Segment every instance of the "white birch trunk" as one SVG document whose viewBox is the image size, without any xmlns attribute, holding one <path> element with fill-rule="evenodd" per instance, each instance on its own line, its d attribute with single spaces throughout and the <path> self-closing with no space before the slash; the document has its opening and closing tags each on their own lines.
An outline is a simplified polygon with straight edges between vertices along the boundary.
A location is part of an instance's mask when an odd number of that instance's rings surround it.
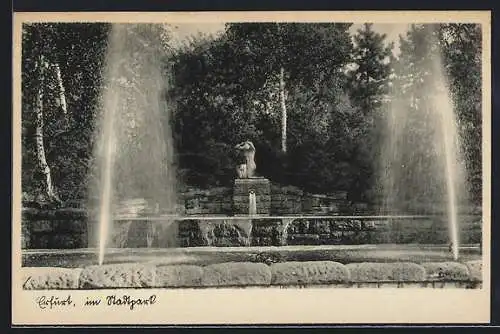
<svg viewBox="0 0 500 334">
<path fill-rule="evenodd" d="M 62 110 L 65 118 L 67 117 L 67 109 L 66 96 L 64 87 L 62 79 L 60 67 L 59 67 L 58 63 L 52 64 L 54 69 L 57 82 L 59 103 Z"/>
<path fill-rule="evenodd" d="M 280 92 L 279 92 L 281 109 L 282 115 L 281 119 L 282 121 L 281 128 L 282 147 L 282 151 L 285 152 L 287 151 L 287 114 L 285 98 L 285 90 L 284 73 L 284 69 L 282 66 L 280 70 L 280 75 L 279 86 Z"/>
<path fill-rule="evenodd" d="M 44 125 L 43 116 L 43 95 L 44 75 L 45 75 L 44 71 L 46 64 L 43 56 L 41 56 L 38 63 L 39 69 L 39 82 L 34 109 L 36 117 L 36 127 L 35 131 L 36 149 L 38 164 L 45 178 L 46 194 L 49 200 L 59 202 L 59 199 L 55 192 L 51 177 L 51 171 L 46 159 L 44 144 L 44 140 L 43 129 Z"/>
</svg>

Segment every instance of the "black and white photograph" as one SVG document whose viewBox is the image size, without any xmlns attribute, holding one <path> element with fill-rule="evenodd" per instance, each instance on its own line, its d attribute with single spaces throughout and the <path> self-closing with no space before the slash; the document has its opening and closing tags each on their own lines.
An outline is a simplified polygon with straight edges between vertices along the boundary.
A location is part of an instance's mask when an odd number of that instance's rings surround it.
<svg viewBox="0 0 500 334">
<path fill-rule="evenodd" d="M 91 13 L 70 16 L 18 14 L 14 27 L 14 148 L 13 277 L 12 287 L 27 307 L 12 308 L 22 322 L 96 323 L 119 322 L 175 323 L 175 311 L 186 321 L 210 323 L 208 316 L 186 315 L 225 306 L 213 322 L 241 322 L 265 322 L 265 308 L 272 308 L 274 294 L 297 293 L 295 310 L 280 313 L 268 322 L 301 322 L 300 303 L 314 307 L 312 294 L 329 296 L 332 304 L 317 304 L 317 318 L 323 322 L 350 321 L 355 315 L 340 318 L 334 314 L 348 303 L 353 314 L 357 303 L 373 312 L 365 318 L 359 313 L 357 322 L 376 322 L 375 316 L 399 322 L 489 319 L 489 237 L 490 219 L 489 162 L 490 78 L 490 12 L 468 12 L 377 15 L 373 13 L 273 14 L 197 13 L 156 13 L 149 18 L 145 13 L 91 19 Z M 392 318 L 390 312 L 412 308 L 385 301 L 400 293 L 407 295 L 398 302 L 426 302 L 406 315 Z M 232 291 L 237 302 L 257 301 L 253 307 L 231 306 L 228 295 Z M 361 305 L 364 293 L 380 306 Z M 436 311 L 424 309 L 434 303 L 447 306 Z M 178 294 L 175 300 L 163 294 Z"/>
</svg>

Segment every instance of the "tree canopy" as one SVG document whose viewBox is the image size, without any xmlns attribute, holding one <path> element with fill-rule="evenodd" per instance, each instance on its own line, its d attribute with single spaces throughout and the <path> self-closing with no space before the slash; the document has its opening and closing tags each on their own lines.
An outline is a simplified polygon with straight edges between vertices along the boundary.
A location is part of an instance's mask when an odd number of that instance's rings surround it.
<svg viewBox="0 0 500 334">
<path fill-rule="evenodd" d="M 161 32 L 157 41 L 164 65 L 165 99 L 166 126 L 171 127 L 177 159 L 177 178 L 182 184 L 200 187 L 230 185 L 235 175 L 234 144 L 250 139 L 256 146 L 257 172 L 275 182 L 299 187 L 307 191 L 326 194 L 339 190 L 346 190 L 353 201 L 371 201 L 380 154 L 380 138 L 384 129 L 378 126 L 390 102 L 394 84 L 416 92 L 425 74 L 416 70 L 436 46 L 440 46 L 462 137 L 471 189 L 478 196 L 481 191 L 481 31 L 479 25 L 465 24 L 415 25 L 406 36 L 400 36 L 400 56 L 395 58 L 394 45 L 368 23 L 353 33 L 350 23 L 232 23 L 226 25 L 224 33 L 214 36 L 199 34 L 177 49 L 170 48 L 170 37 L 164 24 L 156 26 Z M 63 201 L 80 200 L 86 198 L 95 142 L 96 113 L 110 25 L 98 23 L 27 24 L 23 28 L 22 62 L 23 192 L 33 198 L 44 193 L 44 181 L 40 171 L 34 137 L 37 88 L 41 85 L 37 57 L 44 56 L 49 67 L 58 66 L 59 70 L 46 71 L 44 79 L 43 133 L 47 163 L 50 167 L 55 187 Z M 286 107 L 286 152 L 281 151 L 283 107 L 282 102 Z M 431 34 L 439 43 L 427 40 Z M 135 88 L 142 90 L 139 79 Z M 136 59 L 141 59 L 139 46 Z M 65 104 L 60 100 L 64 92 Z"/>
</svg>

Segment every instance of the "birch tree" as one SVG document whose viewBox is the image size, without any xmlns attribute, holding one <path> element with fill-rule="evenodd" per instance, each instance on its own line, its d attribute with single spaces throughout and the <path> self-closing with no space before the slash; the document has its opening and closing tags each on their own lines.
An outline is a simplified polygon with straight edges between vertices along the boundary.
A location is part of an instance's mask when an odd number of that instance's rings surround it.
<svg viewBox="0 0 500 334">
<path fill-rule="evenodd" d="M 22 149 L 22 180 L 23 192 L 38 201 L 48 201 L 56 204 L 84 197 L 89 167 L 91 160 L 92 132 L 100 79 L 100 71 L 106 39 L 107 24 L 63 23 L 34 23 L 23 25 L 22 44 Z"/>
<path fill-rule="evenodd" d="M 44 56 L 40 54 L 36 65 L 38 72 L 38 85 L 37 92 L 35 97 L 36 101 L 34 105 L 34 112 L 36 116 L 36 128 L 35 132 L 36 148 L 36 154 L 39 167 L 44 176 L 47 197 L 49 201 L 60 202 L 60 200 L 56 192 L 52 181 L 51 170 L 47 162 L 44 143 L 44 96 L 45 74 L 49 67 Z"/>
<path fill-rule="evenodd" d="M 283 23 L 248 23 L 228 24 L 227 29 L 228 37 L 236 51 L 235 62 L 239 60 L 240 64 L 233 64 L 239 69 L 240 73 L 251 74 L 246 80 L 254 80 L 259 87 L 271 77 L 278 77 L 278 102 L 281 121 L 281 148 L 284 153 L 288 148 L 289 117 L 287 108 L 291 100 L 290 92 L 298 85 L 313 87 L 319 93 L 315 98 L 320 99 L 326 95 L 328 89 L 333 90 L 330 83 L 342 75 L 338 71 L 348 60 L 351 46 L 350 37 L 348 31 L 350 24 L 339 24 L 291 23 L 285 22 Z"/>
<path fill-rule="evenodd" d="M 56 79 L 60 78 L 60 72 L 50 73 L 51 70 L 58 68 L 58 65 L 50 63 L 46 56 L 50 47 L 47 42 L 49 37 L 44 30 L 50 30 L 50 26 L 33 25 L 26 28 L 31 32 L 34 43 L 34 47 L 32 51 L 32 56 L 34 60 L 34 73 L 33 71 L 35 94 L 32 109 L 35 116 L 35 141 L 37 165 L 44 179 L 45 197 L 50 202 L 59 203 L 61 202 L 54 185 L 51 173 L 51 168 L 47 161 L 46 154 L 44 130 L 44 124 L 47 102 L 51 94 L 47 89 L 52 74 Z M 66 100 L 62 83 L 63 82 L 58 80 L 57 84 L 60 104 L 65 114 L 66 111 Z"/>
</svg>

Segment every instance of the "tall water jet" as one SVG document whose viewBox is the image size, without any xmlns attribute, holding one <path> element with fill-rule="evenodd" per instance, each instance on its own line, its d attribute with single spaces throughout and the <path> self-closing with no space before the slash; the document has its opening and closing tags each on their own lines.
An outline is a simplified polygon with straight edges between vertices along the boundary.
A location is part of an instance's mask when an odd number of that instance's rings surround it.
<svg viewBox="0 0 500 334">
<path fill-rule="evenodd" d="M 98 199 L 98 225 L 99 264 L 103 264 L 105 252 L 113 225 L 113 217 L 120 204 L 132 199 L 143 199 L 156 213 L 163 212 L 173 213 L 176 201 L 173 162 L 172 139 L 169 124 L 169 116 L 165 96 L 166 82 L 167 76 L 163 67 L 163 62 L 165 56 L 163 26 L 151 24 L 113 24 L 110 31 L 100 100 L 101 112 L 100 121 L 97 125 L 95 156 L 99 183 L 93 189 Z M 151 236 L 148 236 L 148 246 L 152 245 Z"/>
<path fill-rule="evenodd" d="M 398 77 L 391 89 L 390 104 L 386 117 L 387 130 L 380 161 L 381 172 L 385 203 L 384 210 L 418 214 L 439 213 L 444 210 L 447 217 L 449 236 L 449 241 L 454 259 L 458 258 L 459 237 L 458 206 L 467 196 L 464 160 L 461 155 L 461 143 L 457 129 L 457 122 L 448 86 L 446 74 L 441 58 L 441 51 L 432 26 L 422 26 L 419 34 L 427 34 L 425 38 L 415 40 L 414 58 L 402 63 L 396 70 Z"/>
<path fill-rule="evenodd" d="M 441 119 L 441 135 L 444 146 L 444 172 L 446 175 L 446 181 L 448 212 L 448 225 L 452 252 L 455 260 L 458 258 L 458 250 L 459 242 L 457 208 L 458 204 L 457 195 L 457 189 L 459 186 L 459 182 L 465 182 L 464 178 L 460 177 L 462 173 L 461 169 L 463 164 L 460 160 L 458 135 L 457 130 L 457 123 L 454 112 L 453 106 L 446 81 L 440 57 L 435 57 L 433 63 L 433 72 L 438 74 L 435 76 L 437 92 L 434 96 L 434 104 L 440 112 Z"/>
</svg>

